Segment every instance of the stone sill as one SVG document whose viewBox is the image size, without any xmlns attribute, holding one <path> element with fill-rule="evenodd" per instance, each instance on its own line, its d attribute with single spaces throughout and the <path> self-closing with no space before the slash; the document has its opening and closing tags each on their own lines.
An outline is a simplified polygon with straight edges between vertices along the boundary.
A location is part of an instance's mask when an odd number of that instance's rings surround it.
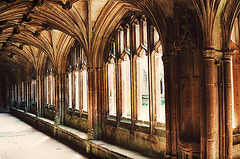
<svg viewBox="0 0 240 159">
<path fill-rule="evenodd" d="M 134 124 L 137 126 L 149 128 L 150 127 L 149 123 L 146 123 L 144 122 L 139 121 Z"/>
<path fill-rule="evenodd" d="M 149 132 L 150 127 L 149 122 L 137 121 L 135 124 L 135 129 L 137 130 L 134 130 L 142 133 L 148 134 Z M 154 134 L 152 135 L 155 135 L 157 137 L 166 137 L 166 130 L 165 126 L 155 126 L 154 129 Z M 129 130 L 131 129 L 131 120 L 126 118 L 122 118 L 120 122 L 120 126 L 117 128 L 123 128 Z M 107 121 L 106 125 L 113 126 L 115 127 L 116 126 L 116 122 L 117 122 L 116 116 L 108 116 L 107 119 Z M 164 124 L 159 124 L 162 125 Z"/>
<path fill-rule="evenodd" d="M 118 159 L 124 158 L 128 158 L 145 159 L 150 158 L 138 152 L 129 150 L 123 147 L 110 144 L 104 141 L 98 140 L 88 140 L 88 134 L 72 128 L 62 125 L 56 125 L 55 126 L 54 121 L 47 119 L 43 117 L 36 117 L 36 115 L 35 114 L 27 113 L 18 109 L 12 109 L 10 113 L 17 117 L 29 124 L 45 133 L 50 135 L 58 139 L 64 140 L 64 142 L 71 143 L 71 145 L 74 145 L 81 149 L 85 150 L 88 153 L 97 156 L 101 158 L 107 158 L 111 159 L 120 158 Z"/>
</svg>

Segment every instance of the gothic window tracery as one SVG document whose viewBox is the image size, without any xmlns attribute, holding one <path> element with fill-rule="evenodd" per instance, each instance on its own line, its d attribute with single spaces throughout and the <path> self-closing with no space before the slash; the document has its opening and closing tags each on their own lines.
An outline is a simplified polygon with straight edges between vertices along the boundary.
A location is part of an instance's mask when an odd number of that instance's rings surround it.
<svg viewBox="0 0 240 159">
<path fill-rule="evenodd" d="M 45 92 L 45 102 L 48 107 L 52 107 L 54 104 L 54 87 L 55 89 L 54 80 L 55 82 L 54 73 L 53 66 L 49 58 L 47 61 L 46 72 L 44 80 L 45 82 L 45 90 L 44 88 Z"/>
<path fill-rule="evenodd" d="M 84 50 L 79 44 L 75 44 L 71 49 L 67 60 L 67 81 L 66 85 L 68 101 L 68 109 L 69 111 L 73 111 L 81 116 L 82 113 L 88 111 L 88 107 L 87 80 L 87 68 L 86 64 L 87 62 Z"/>
<path fill-rule="evenodd" d="M 138 122 L 150 123 L 151 110 L 155 112 L 153 120 L 159 123 L 165 123 L 165 99 L 164 76 L 164 71 L 162 58 L 163 54 L 162 50 L 162 46 L 159 35 L 156 29 L 146 17 L 145 15 L 141 15 L 124 22 L 119 26 L 116 29 L 113 35 L 111 42 L 110 52 L 106 64 L 106 76 L 107 78 L 106 82 L 107 94 L 107 115 L 114 116 L 118 114 L 121 115 L 121 118 L 132 119 L 135 115 Z M 150 106 L 150 100 L 153 100 L 152 104 Z M 150 89 L 152 86 L 152 92 Z M 151 95 L 153 99 L 150 99 Z"/>
</svg>

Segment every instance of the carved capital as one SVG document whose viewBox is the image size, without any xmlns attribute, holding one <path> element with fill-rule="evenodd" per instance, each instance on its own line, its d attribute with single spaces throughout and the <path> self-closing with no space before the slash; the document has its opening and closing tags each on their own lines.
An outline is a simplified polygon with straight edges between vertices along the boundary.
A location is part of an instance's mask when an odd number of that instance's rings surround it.
<svg viewBox="0 0 240 159">
<path fill-rule="evenodd" d="M 223 51 L 222 59 L 223 61 L 230 60 L 231 60 L 231 58 L 233 54 L 233 52 L 229 51 Z"/>
<path fill-rule="evenodd" d="M 203 55 L 204 59 L 214 59 L 215 57 L 215 50 L 213 49 L 208 49 L 203 51 Z"/>
</svg>

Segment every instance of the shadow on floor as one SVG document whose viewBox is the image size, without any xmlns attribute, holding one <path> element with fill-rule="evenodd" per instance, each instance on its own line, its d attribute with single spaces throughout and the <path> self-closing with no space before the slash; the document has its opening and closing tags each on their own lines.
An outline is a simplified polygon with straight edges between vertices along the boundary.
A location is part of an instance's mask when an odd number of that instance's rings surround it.
<svg viewBox="0 0 240 159">
<path fill-rule="evenodd" d="M 10 110 L 9 106 L 3 107 L 0 106 L 0 113 L 9 113 L 10 111 Z"/>
</svg>

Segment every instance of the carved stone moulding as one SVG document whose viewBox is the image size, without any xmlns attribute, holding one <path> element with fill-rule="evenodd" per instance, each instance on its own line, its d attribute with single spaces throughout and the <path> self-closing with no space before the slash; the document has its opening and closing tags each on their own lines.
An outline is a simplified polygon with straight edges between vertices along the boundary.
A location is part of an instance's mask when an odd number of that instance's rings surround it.
<svg viewBox="0 0 240 159">
<path fill-rule="evenodd" d="M 181 141 L 180 144 L 180 149 L 182 156 L 191 156 L 200 157 L 200 143 L 192 142 L 185 141 Z"/>
</svg>

